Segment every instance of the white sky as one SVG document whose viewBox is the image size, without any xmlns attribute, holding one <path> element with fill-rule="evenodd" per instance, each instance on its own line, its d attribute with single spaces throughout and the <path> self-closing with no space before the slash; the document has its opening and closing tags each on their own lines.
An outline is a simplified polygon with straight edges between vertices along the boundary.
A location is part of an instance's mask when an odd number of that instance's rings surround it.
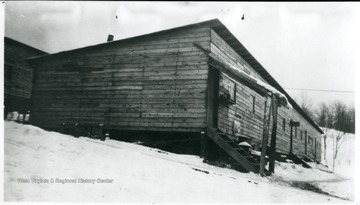
<svg viewBox="0 0 360 205">
<path fill-rule="evenodd" d="M 31 2 L 5 2 L 5 36 L 12 38 L 50 53 L 82 47 L 105 42 L 108 34 L 113 34 L 116 40 L 212 19 L 217 18 L 224 24 L 295 100 L 300 100 L 302 95 L 306 95 L 314 104 L 336 100 L 341 100 L 348 104 L 355 104 L 355 93 L 312 92 L 291 90 L 285 88 L 298 88 L 328 90 L 338 90 L 355 91 L 355 70 L 360 65 L 355 56 L 360 56 L 359 47 L 360 3 L 277 3 L 195 2 Z M 244 13 L 245 19 L 240 20 Z"/>
</svg>

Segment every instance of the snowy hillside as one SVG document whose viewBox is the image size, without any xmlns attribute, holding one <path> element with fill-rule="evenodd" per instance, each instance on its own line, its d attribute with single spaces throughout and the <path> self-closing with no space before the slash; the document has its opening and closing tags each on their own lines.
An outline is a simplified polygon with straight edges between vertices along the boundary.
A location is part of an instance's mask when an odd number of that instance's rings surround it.
<svg viewBox="0 0 360 205">
<path fill-rule="evenodd" d="M 19 124 L 12 122 L 5 122 L 4 193 L 4 201 L 41 201 L 64 202 L 143 202 L 148 203 L 177 202 L 186 203 L 215 202 L 219 203 L 230 202 L 256 202 L 279 203 L 285 202 L 312 203 L 343 203 L 350 202 L 342 198 L 353 199 L 353 189 L 349 184 L 350 180 L 345 181 L 337 175 L 313 169 L 306 169 L 294 164 L 277 163 L 275 176 L 264 178 L 252 173 L 246 174 L 229 169 L 216 167 L 204 164 L 198 156 L 182 155 L 174 154 L 138 145 L 111 140 L 101 141 L 84 138 L 78 138 L 53 132 L 49 132 L 33 126 Z M 321 184 L 336 197 L 300 189 L 308 187 L 313 188 Z"/>
<path fill-rule="evenodd" d="M 334 172 L 349 178 L 353 178 L 355 173 L 355 135 L 347 133 L 347 134 L 338 131 L 333 129 L 323 128 L 322 129 L 327 137 L 326 140 L 326 153 L 325 150 L 325 144 L 323 139 L 322 142 L 322 151 L 323 155 L 322 156 L 321 163 L 328 166 L 330 171 L 334 171 Z M 340 136 L 344 134 L 341 139 L 339 148 L 338 155 L 334 162 L 333 156 L 335 150 L 335 146 L 336 136 Z M 335 163 L 334 170 L 333 169 L 333 163 Z M 324 156 L 324 152 L 325 154 L 327 156 Z"/>
</svg>

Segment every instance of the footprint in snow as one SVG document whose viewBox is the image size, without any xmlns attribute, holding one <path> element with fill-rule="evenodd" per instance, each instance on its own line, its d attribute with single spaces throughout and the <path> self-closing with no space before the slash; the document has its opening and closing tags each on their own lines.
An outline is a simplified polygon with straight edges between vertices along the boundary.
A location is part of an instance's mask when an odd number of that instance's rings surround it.
<svg viewBox="0 0 360 205">
<path fill-rule="evenodd" d="M 253 182 L 249 180 L 248 182 L 250 183 L 259 184 L 257 182 Z"/>
<path fill-rule="evenodd" d="M 168 153 L 163 151 L 158 150 L 157 152 L 160 153 L 169 155 L 168 154 Z"/>
</svg>

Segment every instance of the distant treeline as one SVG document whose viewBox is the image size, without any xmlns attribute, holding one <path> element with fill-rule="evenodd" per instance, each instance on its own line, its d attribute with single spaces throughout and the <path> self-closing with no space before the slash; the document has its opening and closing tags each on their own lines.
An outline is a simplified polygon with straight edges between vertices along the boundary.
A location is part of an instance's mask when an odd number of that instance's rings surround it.
<svg viewBox="0 0 360 205">
<path fill-rule="evenodd" d="M 325 127 L 334 129 L 348 133 L 355 133 L 355 109 L 353 105 L 348 106 L 344 103 L 340 101 L 333 101 L 335 102 L 324 103 L 320 103 L 318 107 L 314 109 L 306 103 L 302 103 L 302 107 L 307 114 L 321 127 Z"/>
</svg>

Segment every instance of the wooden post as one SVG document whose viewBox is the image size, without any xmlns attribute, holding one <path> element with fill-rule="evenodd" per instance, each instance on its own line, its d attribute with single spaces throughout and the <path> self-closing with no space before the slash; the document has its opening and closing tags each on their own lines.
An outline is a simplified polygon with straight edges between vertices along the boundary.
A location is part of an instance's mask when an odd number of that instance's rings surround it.
<svg viewBox="0 0 360 205">
<path fill-rule="evenodd" d="M 317 143 L 316 138 L 314 138 L 315 140 L 315 151 L 314 155 L 315 155 L 314 157 L 316 162 L 316 156 Z"/>
<path fill-rule="evenodd" d="M 65 123 L 61 123 L 60 129 L 60 133 L 65 134 Z"/>
<path fill-rule="evenodd" d="M 105 134 L 104 136 L 103 131 L 104 125 L 103 124 L 99 124 L 99 132 L 98 133 L 101 141 L 105 141 Z"/>
<path fill-rule="evenodd" d="M 205 161 L 207 158 L 207 152 L 206 139 L 206 135 L 204 131 L 203 130 L 200 134 L 200 153 L 202 159 L 203 157 Z"/>
<path fill-rule="evenodd" d="M 305 157 L 307 154 L 307 131 L 305 131 Z"/>
<path fill-rule="evenodd" d="M 291 125 L 291 121 L 290 124 L 290 153 L 292 153 L 293 138 L 293 126 Z"/>
<path fill-rule="evenodd" d="M 80 124 L 76 123 L 74 125 L 74 135 L 75 137 L 79 137 L 80 135 L 80 129 L 79 131 L 80 127 L 79 129 L 79 125 Z"/>
<path fill-rule="evenodd" d="M 272 113 L 273 119 L 272 131 L 271 138 L 270 147 L 269 166 L 269 170 L 271 173 L 275 173 L 275 167 L 276 149 L 276 142 L 277 124 L 277 120 L 278 104 L 277 99 L 275 95 L 272 95 L 272 109 L 273 115 Z"/>
<path fill-rule="evenodd" d="M 260 159 L 260 167 L 259 172 L 261 176 L 264 176 L 264 173 L 266 161 L 265 155 L 266 156 L 267 145 L 268 143 L 269 129 L 271 110 L 271 98 L 267 96 L 265 103 L 264 113 L 263 130 L 262 149 Z"/>
</svg>

